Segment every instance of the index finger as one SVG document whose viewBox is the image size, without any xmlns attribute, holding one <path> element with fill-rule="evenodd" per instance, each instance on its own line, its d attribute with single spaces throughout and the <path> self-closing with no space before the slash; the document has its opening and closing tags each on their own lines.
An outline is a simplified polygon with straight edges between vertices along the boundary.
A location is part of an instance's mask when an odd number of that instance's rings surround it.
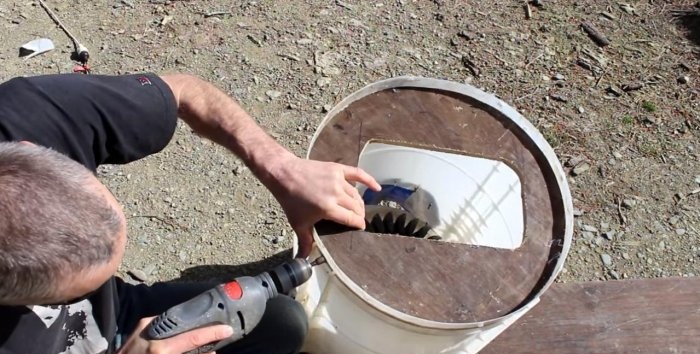
<svg viewBox="0 0 700 354">
<path fill-rule="evenodd" d="M 366 185 L 371 189 L 375 191 L 380 191 L 381 187 L 377 181 L 370 175 L 360 168 L 359 167 L 355 167 L 343 165 L 344 178 L 348 181 L 359 182 Z"/>
<path fill-rule="evenodd" d="M 225 339 L 233 335 L 233 327 L 226 325 L 215 325 L 196 329 L 165 339 L 161 340 L 161 344 L 167 352 L 182 353 L 197 349 L 205 345 Z"/>
</svg>

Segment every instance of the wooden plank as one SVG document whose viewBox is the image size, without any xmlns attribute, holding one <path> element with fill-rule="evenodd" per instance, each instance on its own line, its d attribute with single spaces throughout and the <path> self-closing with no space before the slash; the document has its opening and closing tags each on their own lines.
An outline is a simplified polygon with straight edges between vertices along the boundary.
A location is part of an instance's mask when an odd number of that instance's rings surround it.
<svg viewBox="0 0 700 354">
<path fill-rule="evenodd" d="M 700 277 L 689 278 L 675 278 L 555 284 L 544 295 L 539 304 L 479 353 L 485 354 L 518 353 L 578 354 L 605 353 L 700 353 Z"/>
</svg>

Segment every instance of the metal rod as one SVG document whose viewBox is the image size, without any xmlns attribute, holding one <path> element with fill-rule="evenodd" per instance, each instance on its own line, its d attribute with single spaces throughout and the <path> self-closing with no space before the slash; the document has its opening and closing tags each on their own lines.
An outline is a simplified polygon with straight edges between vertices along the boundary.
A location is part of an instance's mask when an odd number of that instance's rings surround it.
<svg viewBox="0 0 700 354">
<path fill-rule="evenodd" d="M 38 0 L 42 8 L 48 13 L 51 18 L 66 34 L 70 38 L 74 45 L 75 53 L 80 60 L 84 63 L 87 62 L 87 58 L 88 52 L 87 48 L 80 43 L 77 39 L 68 29 L 61 21 L 58 17 L 46 4 L 43 0 Z"/>
</svg>

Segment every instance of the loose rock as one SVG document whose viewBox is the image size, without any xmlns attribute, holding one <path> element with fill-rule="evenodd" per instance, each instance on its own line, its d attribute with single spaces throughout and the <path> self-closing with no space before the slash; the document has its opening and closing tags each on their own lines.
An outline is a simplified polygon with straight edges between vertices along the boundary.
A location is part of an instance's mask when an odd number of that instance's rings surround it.
<svg viewBox="0 0 700 354">
<path fill-rule="evenodd" d="M 585 162 L 578 164 L 577 166 L 573 168 L 572 173 L 575 176 L 581 175 L 583 173 L 587 171 L 591 168 L 590 164 L 589 164 Z"/>
<path fill-rule="evenodd" d="M 641 82 L 635 82 L 631 83 L 627 83 L 623 85 L 622 86 L 622 90 L 626 92 L 635 91 L 640 89 L 645 85 Z"/>
<path fill-rule="evenodd" d="M 280 97 L 282 94 L 282 92 L 273 90 L 269 90 L 265 92 L 267 93 L 266 94 L 269 98 L 274 99 Z"/>
<path fill-rule="evenodd" d="M 606 254 L 601 254 L 600 256 L 601 260 L 605 266 L 611 266 L 612 264 L 612 258 L 610 255 Z"/>
<path fill-rule="evenodd" d="M 610 241 L 613 240 L 614 236 L 615 236 L 615 232 L 613 231 L 607 231 L 602 234 L 603 238 Z"/>
<path fill-rule="evenodd" d="M 139 269 L 135 269 L 127 271 L 127 275 L 128 274 L 134 279 L 141 282 L 148 282 L 149 278 L 145 272 Z"/>
<path fill-rule="evenodd" d="M 582 230 L 590 232 L 597 233 L 599 230 L 595 227 L 591 225 L 587 225 L 585 223 L 582 227 Z"/>
<path fill-rule="evenodd" d="M 634 206 L 636 205 L 636 200 L 632 199 L 624 199 L 622 202 L 622 206 L 628 209 L 630 209 Z"/>
<path fill-rule="evenodd" d="M 565 103 L 568 102 L 568 97 L 565 96 L 561 94 L 556 93 L 552 93 L 551 95 L 550 93 L 550 98 L 554 99 L 553 100 Z"/>
<path fill-rule="evenodd" d="M 621 89 L 614 85 L 610 85 L 607 89 L 607 92 L 613 95 L 618 97 L 622 95 L 623 93 L 623 91 Z"/>
<path fill-rule="evenodd" d="M 584 30 L 598 45 L 602 47 L 606 46 L 610 44 L 610 42 L 602 32 L 590 22 L 583 22 L 581 25 Z"/>
<path fill-rule="evenodd" d="M 619 5 L 621 10 L 622 9 L 625 12 L 629 14 L 635 14 L 636 12 L 636 8 L 635 8 L 631 5 L 627 3 L 620 3 Z"/>
</svg>

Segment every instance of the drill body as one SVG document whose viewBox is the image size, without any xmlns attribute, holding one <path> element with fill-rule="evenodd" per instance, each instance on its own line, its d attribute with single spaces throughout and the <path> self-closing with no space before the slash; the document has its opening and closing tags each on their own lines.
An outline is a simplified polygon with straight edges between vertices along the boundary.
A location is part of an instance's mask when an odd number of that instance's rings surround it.
<svg viewBox="0 0 700 354">
<path fill-rule="evenodd" d="M 267 300 L 282 294 L 286 294 L 309 279 L 312 271 L 309 262 L 303 259 L 295 259 L 278 266 L 272 270 L 253 277 L 249 276 L 240 277 L 230 282 L 219 285 L 185 302 L 171 308 L 153 320 L 148 329 L 148 336 L 152 339 L 165 339 L 198 328 L 219 324 L 230 325 L 234 330 L 234 334 L 230 337 L 221 341 L 208 344 L 188 353 L 193 354 L 212 352 L 249 334 L 260 321 L 265 311 Z"/>
</svg>

